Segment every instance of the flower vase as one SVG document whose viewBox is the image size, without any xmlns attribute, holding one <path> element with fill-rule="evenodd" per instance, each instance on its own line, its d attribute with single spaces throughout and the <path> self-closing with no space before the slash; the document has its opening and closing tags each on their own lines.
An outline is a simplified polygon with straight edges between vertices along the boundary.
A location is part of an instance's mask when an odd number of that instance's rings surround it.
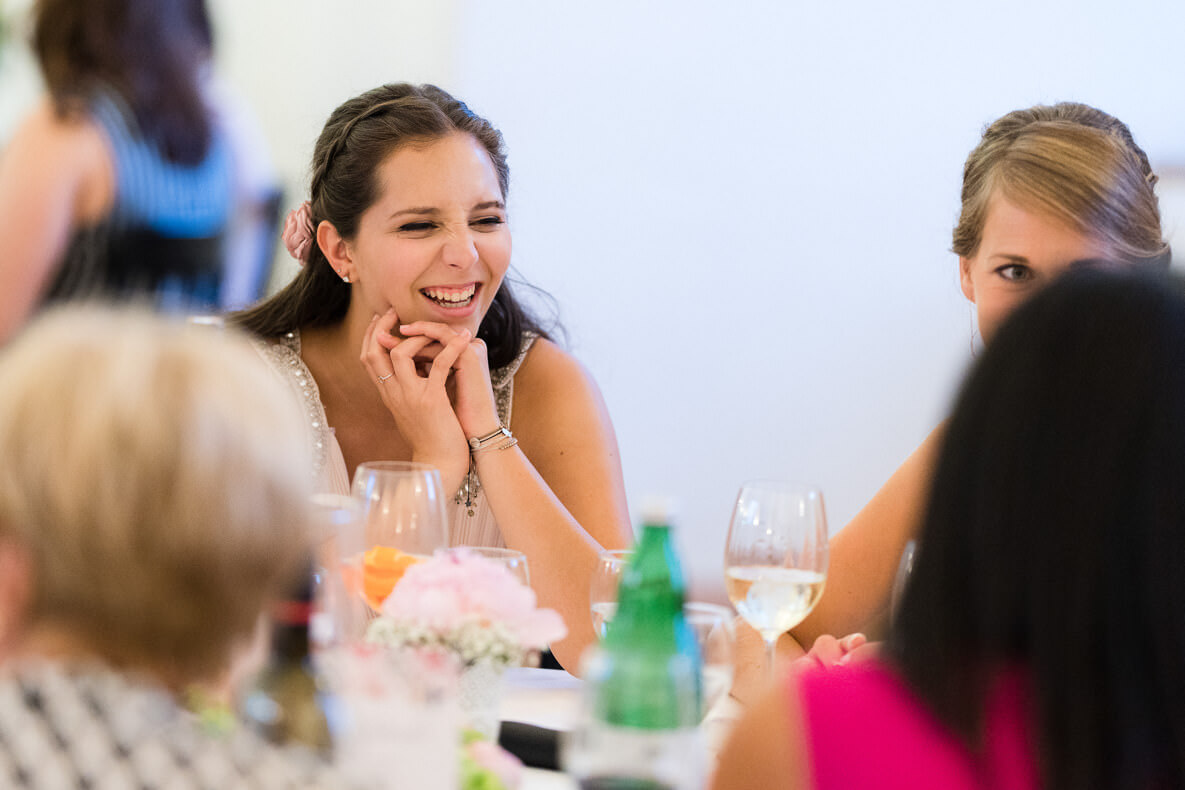
<svg viewBox="0 0 1185 790">
<path fill-rule="evenodd" d="M 458 682 L 458 704 L 462 720 L 462 726 L 479 734 L 483 739 L 496 743 L 498 738 L 500 723 L 500 703 L 504 684 L 505 666 L 488 661 L 478 661 L 462 669 Z"/>
</svg>

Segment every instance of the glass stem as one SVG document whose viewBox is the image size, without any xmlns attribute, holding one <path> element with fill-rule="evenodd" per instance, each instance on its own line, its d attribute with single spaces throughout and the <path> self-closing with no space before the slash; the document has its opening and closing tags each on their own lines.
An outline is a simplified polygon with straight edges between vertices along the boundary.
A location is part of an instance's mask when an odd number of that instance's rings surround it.
<svg viewBox="0 0 1185 790">
<path fill-rule="evenodd" d="M 766 671 L 767 680 L 771 682 L 775 680 L 776 676 L 776 663 L 778 634 L 776 634 L 771 637 L 763 634 L 766 652 L 766 662 L 767 666 Z"/>
</svg>

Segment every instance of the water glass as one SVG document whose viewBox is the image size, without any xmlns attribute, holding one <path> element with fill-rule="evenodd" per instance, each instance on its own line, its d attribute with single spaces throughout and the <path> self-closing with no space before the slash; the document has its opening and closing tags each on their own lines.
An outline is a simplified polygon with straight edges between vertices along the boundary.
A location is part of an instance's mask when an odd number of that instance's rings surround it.
<svg viewBox="0 0 1185 790">
<path fill-rule="evenodd" d="M 362 637 L 367 619 L 361 586 L 362 576 L 361 558 L 364 548 L 362 504 L 354 497 L 331 494 L 317 494 L 310 498 L 314 565 L 313 611 L 310 621 L 310 635 L 314 648 L 321 649 L 333 644 L 355 641 Z"/>
<path fill-rule="evenodd" d="M 590 585 L 590 609 L 594 630 L 599 638 L 604 638 L 608 624 L 616 613 L 618 589 L 622 573 L 632 559 L 634 553 L 628 549 L 608 549 L 600 551 L 597 565 L 592 575 Z"/>
<path fill-rule="evenodd" d="M 891 594 L 890 609 L 890 615 L 894 620 L 900 607 L 913 567 L 916 544 L 916 540 L 909 540 L 905 545 L 900 559 Z"/>
<path fill-rule="evenodd" d="M 721 699 L 728 694 L 732 684 L 735 663 L 735 632 L 734 615 L 731 608 L 717 604 L 692 601 L 683 605 L 684 618 L 696 638 L 701 657 L 703 700 L 703 711 L 704 715 Z"/>
<path fill-rule="evenodd" d="M 471 553 L 502 565 L 508 569 L 524 586 L 530 587 L 529 567 L 526 555 L 522 552 L 514 549 L 497 547 L 473 546 L 465 546 L 464 548 Z"/>
<path fill-rule="evenodd" d="M 334 764 L 352 786 L 390 790 L 413 787 L 428 790 L 454 790 L 459 786 L 457 740 L 460 721 L 456 689 L 458 666 L 446 656 L 397 650 L 373 645 L 340 645 L 316 655 L 316 667 L 331 701 L 328 711 L 334 742 Z"/>
</svg>

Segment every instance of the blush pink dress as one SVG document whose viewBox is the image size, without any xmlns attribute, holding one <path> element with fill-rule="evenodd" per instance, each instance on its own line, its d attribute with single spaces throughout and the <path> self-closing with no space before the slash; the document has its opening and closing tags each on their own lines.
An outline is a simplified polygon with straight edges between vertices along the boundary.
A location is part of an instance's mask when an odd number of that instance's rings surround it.
<svg viewBox="0 0 1185 790">
<path fill-rule="evenodd" d="M 918 701 L 892 669 L 877 661 L 858 665 L 807 672 L 788 681 L 787 693 L 797 695 L 805 731 L 812 783 L 814 790 L 856 790 L 873 787 L 879 790 L 937 788 L 951 790 L 1035 790 L 1039 785 L 1039 775 L 1030 740 L 1029 710 L 1023 682 L 1015 673 L 1003 675 L 989 696 L 985 722 L 985 753 L 979 761 Z"/>
<path fill-rule="evenodd" d="M 275 340 L 255 340 L 255 348 L 293 390 L 306 415 L 314 444 L 316 485 L 318 491 L 349 495 L 351 490 L 350 474 L 332 428 L 328 423 L 317 383 L 301 357 L 300 332 L 292 331 Z M 478 480 L 472 491 L 460 490 L 446 504 L 446 513 L 450 523 L 450 545 L 505 547 L 503 536 Z M 514 377 L 538 335 L 525 332 L 519 353 L 508 365 L 491 371 L 490 376 L 499 418 L 503 426 L 512 427 L 512 414 Z"/>
</svg>

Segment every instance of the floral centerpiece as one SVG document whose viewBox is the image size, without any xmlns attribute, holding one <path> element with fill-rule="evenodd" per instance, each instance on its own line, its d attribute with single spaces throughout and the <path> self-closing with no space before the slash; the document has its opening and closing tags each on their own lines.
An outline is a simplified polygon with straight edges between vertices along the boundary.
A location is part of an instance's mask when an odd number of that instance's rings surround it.
<svg viewBox="0 0 1185 790">
<path fill-rule="evenodd" d="M 522 665 L 530 654 L 567 635 L 566 625 L 555 610 L 538 608 L 535 593 L 502 564 L 477 555 L 462 547 L 438 554 L 408 567 L 383 603 L 379 614 L 368 626 L 366 637 L 369 642 L 405 649 L 443 653 L 455 657 L 464 668 L 459 681 L 459 699 L 469 727 L 490 740 L 496 740 L 498 725 L 497 706 L 504 669 Z"/>
<path fill-rule="evenodd" d="M 555 610 L 538 608 L 534 591 L 520 582 L 505 566 L 472 553 L 461 547 L 409 566 L 383 603 L 380 614 L 368 626 L 367 639 L 376 643 L 404 648 L 436 650 L 453 655 L 467 668 L 483 662 L 502 668 L 521 665 L 530 653 L 545 648 L 549 642 L 563 638 L 567 631 L 562 619 Z"/>
</svg>

